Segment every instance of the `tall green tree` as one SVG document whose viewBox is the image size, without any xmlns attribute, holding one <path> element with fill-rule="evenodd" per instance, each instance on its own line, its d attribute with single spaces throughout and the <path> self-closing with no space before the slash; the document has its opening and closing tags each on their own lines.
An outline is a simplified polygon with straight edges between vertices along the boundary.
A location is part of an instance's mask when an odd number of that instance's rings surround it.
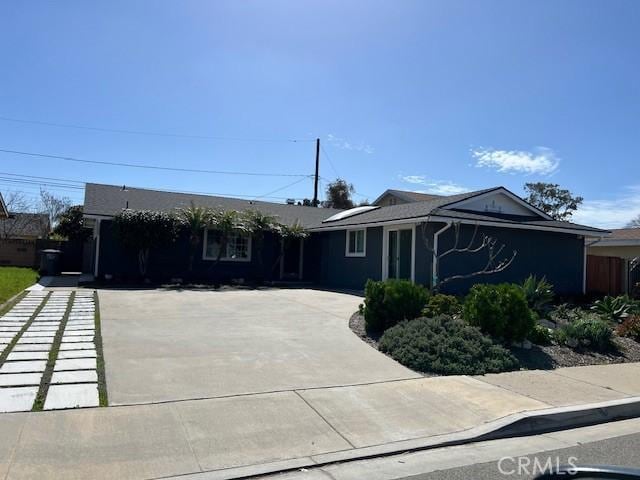
<svg viewBox="0 0 640 480">
<path fill-rule="evenodd" d="M 326 190 L 326 199 L 323 203 L 324 208 L 349 209 L 354 207 L 354 203 L 352 199 L 352 195 L 355 191 L 353 184 L 349 184 L 344 179 L 337 178 L 335 181 L 328 184 Z"/>
<path fill-rule="evenodd" d="M 573 196 L 569 190 L 560 188 L 558 184 L 539 182 L 533 183 L 526 183 L 524 188 L 527 193 L 526 201 L 535 206 L 552 217 L 557 220 L 566 221 L 570 220 L 572 215 L 583 201 L 583 197 L 577 196 Z"/>
<path fill-rule="evenodd" d="M 75 205 L 67 208 L 64 212 L 59 215 L 57 224 L 53 231 L 54 234 L 71 240 L 86 240 L 91 234 L 91 230 L 84 227 L 83 216 L 83 205 Z"/>
</svg>

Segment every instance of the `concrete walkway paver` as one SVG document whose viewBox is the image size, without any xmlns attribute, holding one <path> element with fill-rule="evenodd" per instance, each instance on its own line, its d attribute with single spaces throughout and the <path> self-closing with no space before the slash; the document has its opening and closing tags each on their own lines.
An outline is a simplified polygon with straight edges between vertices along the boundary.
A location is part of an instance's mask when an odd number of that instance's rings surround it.
<svg viewBox="0 0 640 480">
<path fill-rule="evenodd" d="M 546 408 L 546 404 L 467 377 L 454 376 L 392 382 L 370 385 L 307 390 L 299 393 L 306 401 L 356 447 L 361 447 L 463 430 L 516 412 Z"/>
<path fill-rule="evenodd" d="M 623 398 L 625 395 L 605 387 L 596 385 L 575 379 L 565 375 L 554 373 L 557 371 L 522 371 L 488 375 L 476 377 L 477 379 L 538 400 L 554 406 L 566 406 L 593 403 Z M 564 372 L 569 369 L 559 369 Z"/>
</svg>

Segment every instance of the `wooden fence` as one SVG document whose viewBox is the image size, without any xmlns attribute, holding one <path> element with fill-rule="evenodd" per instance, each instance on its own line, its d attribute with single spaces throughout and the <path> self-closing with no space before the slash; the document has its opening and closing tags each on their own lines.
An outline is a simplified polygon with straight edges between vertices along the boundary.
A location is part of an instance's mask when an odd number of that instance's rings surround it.
<svg viewBox="0 0 640 480">
<path fill-rule="evenodd" d="M 62 271 L 83 271 L 83 253 L 84 247 L 82 242 L 66 241 L 58 241 L 43 239 L 33 239 L 29 240 L 19 239 L 0 239 L 0 265 L 38 268 L 40 264 L 40 251 L 44 249 L 57 249 L 62 251 L 61 265 Z"/>
<path fill-rule="evenodd" d="M 625 276 L 625 260 L 617 257 L 612 257 L 587 255 L 587 293 L 593 293 L 609 295 L 619 295 L 624 293 L 625 287 L 624 274 Z"/>
</svg>

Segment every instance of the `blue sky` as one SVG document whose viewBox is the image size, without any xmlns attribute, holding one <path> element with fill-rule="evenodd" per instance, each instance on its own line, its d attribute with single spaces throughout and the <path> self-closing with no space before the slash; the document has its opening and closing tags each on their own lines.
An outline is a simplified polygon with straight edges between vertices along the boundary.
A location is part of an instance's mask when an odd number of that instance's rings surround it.
<svg viewBox="0 0 640 480">
<path fill-rule="evenodd" d="M 373 199 L 388 187 L 445 193 L 503 185 L 521 195 L 524 182 L 551 180 L 586 198 L 585 205 L 573 220 L 598 226 L 620 227 L 640 211 L 640 166 L 637 143 L 640 126 L 640 2 L 634 1 L 378 1 L 184 1 L 167 0 L 90 2 L 69 0 L 30 2 L 10 0 L 0 3 L 0 117 L 97 128 L 177 134 L 182 136 L 140 135 L 0 120 L 0 149 L 50 154 L 87 159 L 196 169 L 309 175 L 313 172 L 315 137 L 323 144 L 321 174 L 326 180 L 340 176 L 355 184 L 358 199 Z M 7 173 L 180 190 L 260 196 L 299 182 L 270 195 L 276 197 L 312 197 L 312 184 L 309 178 L 184 173 L 87 164 L 0 152 L 0 191 L 19 190 L 35 195 L 39 185 L 9 183 Z M 81 201 L 82 192 L 56 186 L 49 189 Z"/>
</svg>

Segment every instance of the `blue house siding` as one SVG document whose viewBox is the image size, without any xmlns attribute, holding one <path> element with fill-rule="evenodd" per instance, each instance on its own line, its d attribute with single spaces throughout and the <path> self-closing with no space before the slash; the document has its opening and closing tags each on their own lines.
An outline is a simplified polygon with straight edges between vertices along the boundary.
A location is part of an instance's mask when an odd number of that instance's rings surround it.
<svg viewBox="0 0 640 480">
<path fill-rule="evenodd" d="M 584 243 L 582 237 L 576 235 L 535 230 L 486 227 L 479 227 L 476 239 L 476 246 L 484 234 L 497 238 L 497 245 L 504 244 L 504 249 L 498 260 L 510 257 L 513 251 L 517 252 L 516 258 L 506 270 L 495 274 L 478 276 L 469 279 L 455 280 L 443 286 L 443 292 L 459 294 L 466 293 L 474 283 L 522 282 L 530 273 L 539 277 L 545 276 L 554 286 L 555 292 L 562 295 L 582 294 L 583 284 L 583 268 Z M 487 262 L 486 250 L 478 253 L 455 253 L 440 260 L 439 277 L 444 278 L 452 275 L 465 274 L 481 270 Z M 454 233 L 452 228 L 439 236 L 439 249 L 440 254 L 454 245 Z M 473 233 L 474 225 L 462 225 L 459 247 L 466 246 Z M 445 224 L 433 224 L 433 230 L 440 229 Z"/>
<path fill-rule="evenodd" d="M 279 280 L 279 266 L 280 242 L 276 236 L 268 234 L 264 237 L 261 255 L 259 255 L 257 242 L 254 237 L 251 247 L 251 260 L 247 262 L 225 261 L 216 262 L 202 259 L 202 238 L 195 251 L 192 278 L 207 281 L 218 281 L 222 282 L 241 278 L 252 281 L 261 277 L 266 280 Z M 113 235 L 113 222 L 109 220 L 102 220 L 100 227 L 99 278 L 106 274 L 112 274 L 116 279 L 127 280 L 134 280 L 138 278 L 138 269 L 137 252 L 122 247 Z M 188 272 L 190 248 L 188 237 L 185 233 L 175 243 L 165 248 L 151 249 L 147 276 L 156 280 L 168 280 L 172 278 L 185 276 Z M 261 256 L 262 262 L 258 261 Z"/>
<path fill-rule="evenodd" d="M 382 227 L 372 227 L 366 229 L 366 257 L 345 257 L 346 235 L 346 230 L 329 231 L 317 234 L 320 245 L 319 257 L 321 261 L 319 272 L 319 283 L 335 288 L 362 289 L 368 279 L 380 280 L 382 275 Z"/>
</svg>

